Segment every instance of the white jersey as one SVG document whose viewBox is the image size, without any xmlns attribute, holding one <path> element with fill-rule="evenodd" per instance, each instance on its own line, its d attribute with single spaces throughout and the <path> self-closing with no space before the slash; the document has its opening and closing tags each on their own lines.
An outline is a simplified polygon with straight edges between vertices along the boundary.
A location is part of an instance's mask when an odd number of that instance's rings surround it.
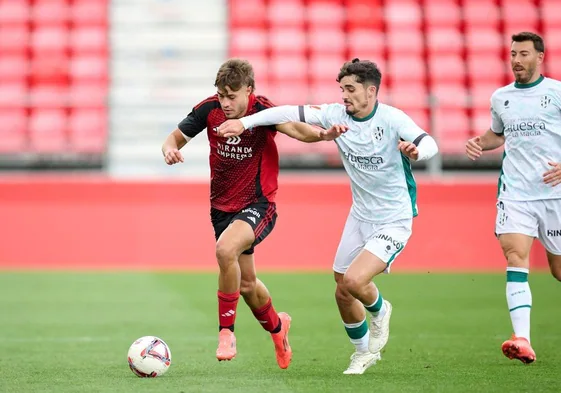
<svg viewBox="0 0 561 393">
<path fill-rule="evenodd" d="M 305 122 L 321 126 L 326 129 L 335 124 L 341 124 L 349 127 L 348 131 L 335 140 L 337 144 L 345 169 L 350 177 L 353 203 L 350 213 L 360 220 L 373 223 L 388 223 L 417 216 L 416 191 L 416 183 L 412 174 L 410 162 L 398 149 L 400 139 L 418 143 L 426 134 L 412 119 L 399 109 L 378 102 L 371 115 L 360 120 L 347 114 L 344 104 L 326 104 L 319 106 L 304 106 Z"/>
<path fill-rule="evenodd" d="M 541 76 L 536 82 L 526 85 L 515 83 L 510 84 L 495 91 L 491 98 L 492 132 L 505 135 L 505 152 L 502 169 L 499 181 L 499 198 L 507 200 L 529 201 L 561 198 L 561 186 L 553 187 L 543 182 L 543 173 L 552 168 L 547 162 L 561 162 L 561 82 Z"/>
</svg>

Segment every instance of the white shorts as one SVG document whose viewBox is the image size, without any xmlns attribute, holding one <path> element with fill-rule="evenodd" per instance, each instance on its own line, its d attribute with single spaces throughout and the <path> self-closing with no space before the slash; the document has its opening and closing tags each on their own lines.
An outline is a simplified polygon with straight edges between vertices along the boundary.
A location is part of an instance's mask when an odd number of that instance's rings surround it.
<svg viewBox="0 0 561 393">
<path fill-rule="evenodd" d="M 338 247 L 333 266 L 333 270 L 338 273 L 344 274 L 347 270 L 353 261 L 363 249 L 367 250 L 379 258 L 388 265 L 386 272 L 389 272 L 390 266 L 395 259 L 403 250 L 412 233 L 412 219 L 406 219 L 384 224 L 374 224 L 362 221 L 349 214 L 345 225 L 340 243 Z"/>
<path fill-rule="evenodd" d="M 561 199 L 538 200 L 532 201 L 521 201 L 501 200 L 499 199 L 497 203 L 497 213 L 495 231 L 496 235 L 511 233 L 515 233 L 522 234 L 536 238 L 540 240 L 546 250 L 555 255 L 561 255 Z"/>
</svg>

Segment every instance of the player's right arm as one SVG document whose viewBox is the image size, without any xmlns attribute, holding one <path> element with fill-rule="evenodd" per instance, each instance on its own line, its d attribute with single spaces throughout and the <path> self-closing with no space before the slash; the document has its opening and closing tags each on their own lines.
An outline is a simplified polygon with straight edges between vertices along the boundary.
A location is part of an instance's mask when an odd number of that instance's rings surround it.
<svg viewBox="0 0 561 393">
<path fill-rule="evenodd" d="M 493 150 L 501 146 L 505 143 L 504 130 L 504 125 L 500 116 L 493 108 L 493 98 L 491 98 L 491 113 L 492 121 L 491 128 L 489 129 L 482 135 L 469 139 L 466 144 L 466 154 L 470 159 L 475 160 L 481 157 L 483 151 Z"/>
<path fill-rule="evenodd" d="M 207 117 L 209 112 L 216 107 L 217 102 L 214 97 L 210 97 L 197 105 L 192 109 L 191 113 L 180 122 L 177 128 L 168 135 L 162 146 L 162 151 L 165 161 L 169 166 L 180 162 L 184 162 L 184 158 L 179 150 L 185 146 L 189 141 L 207 127 Z"/>
<path fill-rule="evenodd" d="M 297 106 L 285 105 L 266 109 L 252 115 L 244 117 L 240 119 L 226 121 L 218 129 L 218 134 L 223 137 L 239 136 L 245 130 L 260 126 L 277 125 L 293 122 L 300 122 L 318 126 L 325 128 L 330 128 L 326 125 L 325 116 L 325 112 L 328 106 L 327 105 L 317 106 L 312 106 L 308 105 L 302 106 Z"/>
</svg>

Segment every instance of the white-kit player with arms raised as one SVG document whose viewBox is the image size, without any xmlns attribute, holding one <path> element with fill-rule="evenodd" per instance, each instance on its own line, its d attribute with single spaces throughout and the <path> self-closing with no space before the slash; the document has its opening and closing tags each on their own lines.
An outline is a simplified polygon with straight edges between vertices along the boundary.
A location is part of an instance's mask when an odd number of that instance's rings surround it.
<svg viewBox="0 0 561 393">
<path fill-rule="evenodd" d="M 561 154 L 561 82 L 543 77 L 540 70 L 544 57 L 544 43 L 541 37 L 533 33 L 523 32 L 512 36 L 511 51 L 511 65 L 515 78 L 515 82 L 496 90 L 491 98 L 492 127 L 484 134 L 468 141 L 466 145 L 466 154 L 472 159 L 478 159 L 484 150 L 492 150 L 505 144 L 505 152 L 499 184 L 495 230 L 507 262 L 507 273 L 506 296 L 514 333 L 511 339 L 502 343 L 502 350 L 506 357 L 528 363 L 535 361 L 536 355 L 530 344 L 530 313 L 532 298 L 528 280 L 530 251 L 535 237 L 539 238 L 547 251 L 547 256 L 551 272 L 556 279 L 561 280 L 561 185 L 561 166 L 559 162 Z"/>
<path fill-rule="evenodd" d="M 382 75 L 374 62 L 355 59 L 344 64 L 338 76 L 344 104 L 326 104 L 318 106 L 282 106 L 265 110 L 253 115 L 224 123 L 218 130 L 220 135 L 226 137 L 240 134 L 244 130 L 263 125 L 300 121 L 330 129 L 332 125 L 349 127 L 336 141 L 346 171 L 350 177 L 353 202 L 335 258 L 333 267 L 336 284 L 336 300 L 347 334 L 356 348 L 345 374 L 361 374 L 381 357 L 380 352 L 389 339 L 389 325 L 392 309 L 391 303 L 384 299 L 372 281 L 375 276 L 389 270 L 390 265 L 403 250 L 412 232 L 412 218 L 417 215 L 416 194 L 416 184 L 411 171 L 410 160 L 425 160 L 435 155 L 438 149 L 434 140 L 399 109 L 378 102 L 377 97 Z M 370 328 L 367 323 L 365 309 L 371 313 Z"/>
</svg>

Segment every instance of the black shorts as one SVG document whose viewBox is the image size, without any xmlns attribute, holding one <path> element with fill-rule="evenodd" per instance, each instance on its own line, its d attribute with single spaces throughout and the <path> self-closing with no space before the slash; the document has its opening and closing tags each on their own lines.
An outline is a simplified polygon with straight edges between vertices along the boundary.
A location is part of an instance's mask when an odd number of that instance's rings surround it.
<svg viewBox="0 0 561 393">
<path fill-rule="evenodd" d="M 211 219 L 215 234 L 216 241 L 230 224 L 236 220 L 241 220 L 248 223 L 252 228 L 255 236 L 255 240 L 249 249 L 245 250 L 242 254 L 253 254 L 255 246 L 261 242 L 270 234 L 274 227 L 277 219 L 276 204 L 266 202 L 264 203 L 255 203 L 247 206 L 238 212 L 225 212 L 217 209 L 211 208 Z"/>
</svg>

